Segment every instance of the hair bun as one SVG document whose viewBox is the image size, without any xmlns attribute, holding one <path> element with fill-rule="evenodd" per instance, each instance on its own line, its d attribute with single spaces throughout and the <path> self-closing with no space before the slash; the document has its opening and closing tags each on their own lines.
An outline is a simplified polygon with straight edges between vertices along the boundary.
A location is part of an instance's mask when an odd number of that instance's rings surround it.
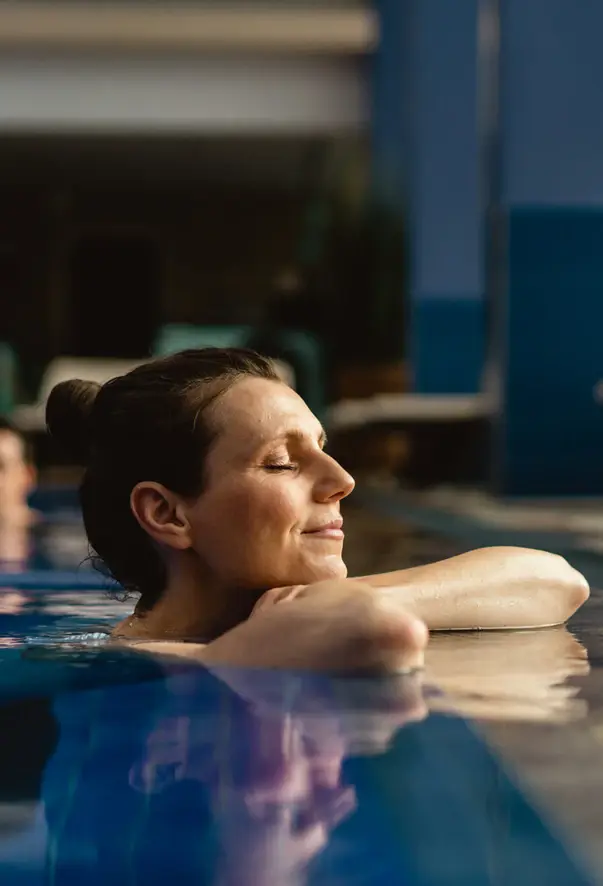
<svg viewBox="0 0 603 886">
<path fill-rule="evenodd" d="M 77 464 L 86 465 L 90 450 L 90 418 L 96 397 L 101 387 L 98 383 L 77 379 L 72 379 L 57 384 L 51 391 L 46 404 L 46 425 L 51 436 L 56 439 L 69 457 Z"/>
</svg>

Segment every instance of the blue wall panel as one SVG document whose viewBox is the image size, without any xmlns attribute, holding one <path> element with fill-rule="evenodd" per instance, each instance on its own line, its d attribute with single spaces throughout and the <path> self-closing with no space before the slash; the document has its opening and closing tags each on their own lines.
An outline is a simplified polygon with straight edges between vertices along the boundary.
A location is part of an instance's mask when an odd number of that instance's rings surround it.
<svg viewBox="0 0 603 886">
<path fill-rule="evenodd" d="M 495 477 L 497 489 L 508 494 L 603 495 L 603 413 L 593 397 L 593 387 L 603 375 L 603 117 L 601 111 L 603 4 L 596 0 L 573 3 L 562 0 L 506 0 L 500 3 L 501 74 L 500 153 L 500 205 L 509 226 L 500 264 L 491 279 L 504 280 L 496 310 L 504 326 L 495 348 L 498 373 L 503 377 L 501 413 L 495 445 Z"/>
<path fill-rule="evenodd" d="M 413 333 L 412 348 L 412 360 L 415 389 L 424 393 L 445 394 L 470 394 L 480 389 L 484 357 L 485 319 L 484 302 L 480 299 L 442 296 L 420 298 L 413 302 L 411 321 Z"/>
<path fill-rule="evenodd" d="M 505 0 L 500 3 L 502 39 L 502 102 L 501 109 L 504 149 L 502 160 L 504 199 L 511 204 L 563 206 L 603 205 L 603 115 L 601 111 L 601 87 L 603 83 L 603 53 L 600 48 L 603 29 L 603 4 L 598 0 Z"/>
<path fill-rule="evenodd" d="M 513 209 L 509 214 L 507 342 L 507 370 L 504 387 L 505 416 L 502 426 L 504 437 L 500 482 L 504 492 L 531 495 L 559 494 L 574 495 L 603 494 L 603 411 L 593 396 L 594 386 L 603 375 L 603 210 L 535 209 Z"/>
<path fill-rule="evenodd" d="M 477 0 L 465 0 L 460 4 L 444 0 L 378 0 L 382 24 L 382 44 L 375 60 L 373 138 L 375 191 L 379 198 L 400 212 L 407 221 L 409 244 L 408 316 L 410 320 L 408 346 L 416 391 L 435 393 L 478 391 L 481 364 L 476 367 L 484 348 L 483 324 L 475 320 L 483 312 L 482 233 L 479 187 L 480 176 L 477 110 Z M 450 324 L 450 340 L 443 333 L 443 324 Z"/>
</svg>

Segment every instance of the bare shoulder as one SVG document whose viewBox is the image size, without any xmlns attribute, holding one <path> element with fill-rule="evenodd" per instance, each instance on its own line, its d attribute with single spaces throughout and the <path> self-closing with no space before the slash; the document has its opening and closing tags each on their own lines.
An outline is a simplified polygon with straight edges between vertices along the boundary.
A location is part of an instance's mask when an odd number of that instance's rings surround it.
<svg viewBox="0 0 603 886">
<path fill-rule="evenodd" d="M 186 642 L 156 640 L 133 638 L 129 639 L 125 637 L 116 636 L 112 638 L 114 643 L 122 646 L 126 646 L 134 651 L 165 655 L 172 657 L 183 658 L 196 661 L 203 661 L 207 644 Z"/>
<path fill-rule="evenodd" d="M 197 661 L 201 659 L 207 644 L 169 639 L 162 639 L 148 633 L 139 620 L 129 617 L 116 625 L 111 634 L 111 641 L 114 645 L 125 646 L 135 651 L 166 655 L 173 657 L 184 658 Z"/>
<path fill-rule="evenodd" d="M 111 632 L 111 636 L 112 640 L 119 640 L 126 639 L 133 635 L 132 628 L 132 617 L 130 616 L 114 626 Z"/>
</svg>

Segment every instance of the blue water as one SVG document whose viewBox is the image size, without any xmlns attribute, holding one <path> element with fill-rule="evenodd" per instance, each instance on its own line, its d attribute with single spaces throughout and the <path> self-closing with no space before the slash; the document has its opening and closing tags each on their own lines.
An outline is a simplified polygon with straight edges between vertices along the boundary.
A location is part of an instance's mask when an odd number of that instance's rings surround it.
<svg viewBox="0 0 603 886">
<path fill-rule="evenodd" d="M 428 714 L 429 693 L 417 677 L 354 680 L 231 669 L 214 673 L 195 665 L 82 642 L 73 637 L 108 629 L 128 608 L 96 589 L 77 590 L 75 584 L 69 590 L 24 588 L 0 591 L 0 882 L 3 886 L 159 884 L 234 886 L 338 886 L 342 884 L 441 886 L 572 886 L 590 882 L 471 726 L 460 718 Z"/>
</svg>

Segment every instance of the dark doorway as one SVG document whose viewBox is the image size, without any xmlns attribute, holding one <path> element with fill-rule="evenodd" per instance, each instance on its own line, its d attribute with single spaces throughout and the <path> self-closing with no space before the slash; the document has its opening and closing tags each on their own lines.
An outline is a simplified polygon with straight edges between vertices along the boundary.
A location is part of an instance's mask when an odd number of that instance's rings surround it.
<svg viewBox="0 0 603 886">
<path fill-rule="evenodd" d="M 76 246 L 71 259 L 69 288 L 70 294 L 67 322 L 67 351 L 71 356 L 90 357 L 136 358 L 149 355 L 158 323 L 161 291 L 161 262 L 158 247 L 151 239 L 137 235 L 119 235 L 110 234 L 85 236 Z"/>
</svg>

